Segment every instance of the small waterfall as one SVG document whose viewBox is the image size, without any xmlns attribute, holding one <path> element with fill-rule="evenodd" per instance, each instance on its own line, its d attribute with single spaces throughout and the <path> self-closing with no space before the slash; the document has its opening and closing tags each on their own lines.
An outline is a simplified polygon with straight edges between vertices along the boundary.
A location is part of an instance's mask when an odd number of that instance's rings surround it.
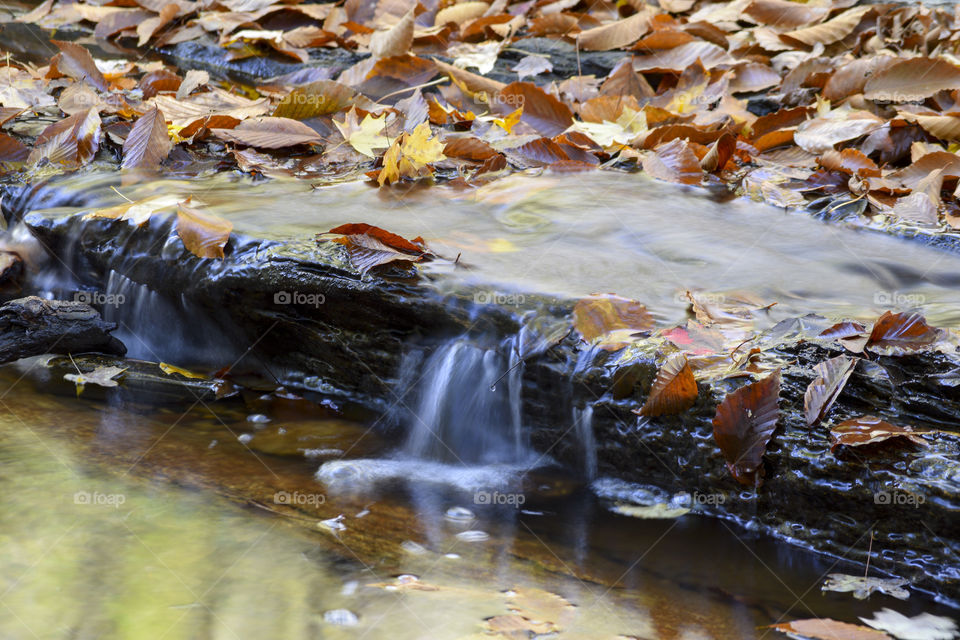
<svg viewBox="0 0 960 640">
<path fill-rule="evenodd" d="M 422 352 L 415 351 L 405 356 L 401 386 L 406 406 L 402 417 L 410 432 L 403 452 L 417 458 L 467 464 L 518 463 L 532 455 L 521 422 L 522 394 L 522 362 L 516 351 L 515 339 L 507 340 L 499 349 L 482 347 L 466 338 L 458 338 L 435 349 L 425 357 Z M 504 357 L 499 351 L 506 351 L 511 355 Z"/>
<path fill-rule="evenodd" d="M 586 480 L 591 481 L 596 477 L 597 465 L 596 443 L 593 430 L 593 406 L 588 404 L 583 408 L 572 408 L 573 429 L 582 452 L 583 470 Z"/>
</svg>

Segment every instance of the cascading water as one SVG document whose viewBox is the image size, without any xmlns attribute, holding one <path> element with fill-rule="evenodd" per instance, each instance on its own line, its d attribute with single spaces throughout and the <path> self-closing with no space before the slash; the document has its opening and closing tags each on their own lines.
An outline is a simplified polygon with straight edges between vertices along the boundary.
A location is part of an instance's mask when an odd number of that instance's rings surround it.
<svg viewBox="0 0 960 640">
<path fill-rule="evenodd" d="M 408 354 L 401 387 L 405 390 L 403 417 L 409 432 L 403 453 L 417 458 L 469 464 L 520 463 L 532 455 L 521 425 L 521 385 L 522 367 L 512 338 L 501 347 L 511 355 L 505 357 L 496 350 L 482 347 L 465 338 L 458 338 L 437 348 L 425 358 L 419 353 Z"/>
</svg>

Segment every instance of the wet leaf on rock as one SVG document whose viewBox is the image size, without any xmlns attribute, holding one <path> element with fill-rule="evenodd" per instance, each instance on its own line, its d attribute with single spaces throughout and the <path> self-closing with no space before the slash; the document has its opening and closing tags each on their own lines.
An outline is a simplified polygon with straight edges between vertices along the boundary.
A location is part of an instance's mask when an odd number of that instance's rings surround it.
<svg viewBox="0 0 960 640">
<path fill-rule="evenodd" d="M 894 425 L 874 416 L 867 415 L 845 421 L 831 428 L 831 448 L 834 449 L 838 446 L 862 446 L 884 441 L 893 438 L 904 438 L 917 445 L 928 446 L 928 444 L 920 435 L 932 432 L 927 431 L 915 431 L 911 426 L 902 427 Z"/>
<path fill-rule="evenodd" d="M 880 631 L 859 625 L 842 622 L 826 618 L 812 618 L 773 625 L 769 627 L 795 638 L 800 637 L 812 640 L 894 640 L 888 635 Z"/>
<path fill-rule="evenodd" d="M 573 324 L 584 340 L 605 350 L 614 351 L 622 348 L 634 341 L 633 334 L 651 330 L 654 325 L 654 319 L 645 306 L 637 301 L 610 294 L 597 294 L 579 300 L 575 305 L 573 311 Z"/>
<path fill-rule="evenodd" d="M 406 262 L 417 262 L 432 256 L 420 238 L 411 242 L 398 235 L 366 223 L 352 223 L 335 227 L 326 233 L 341 236 L 331 240 L 345 246 L 351 261 L 355 268 L 364 273 L 375 267 L 397 261 Z M 322 237 L 317 241 L 324 241 Z"/>
<path fill-rule="evenodd" d="M 698 395 L 697 384 L 687 359 L 681 353 L 667 360 L 660 367 L 647 399 L 642 408 L 633 412 L 646 417 L 655 417 L 666 414 L 670 415 L 681 413 L 693 405 Z"/>
<path fill-rule="evenodd" d="M 349 145 L 363 155 L 373 158 L 378 155 L 372 149 L 383 148 L 390 146 L 390 140 L 382 134 L 386 123 L 386 115 L 377 118 L 368 113 L 364 116 L 363 120 L 359 122 L 356 108 L 352 108 L 347 114 L 343 122 L 332 121 Z"/>
<path fill-rule="evenodd" d="M 750 486 L 757 486 L 762 483 L 762 464 L 767 445 L 776 427 L 779 415 L 780 369 L 756 382 L 747 385 L 727 395 L 721 403 L 713 420 L 714 437 L 723 454 L 730 472 L 739 483 Z"/>
<path fill-rule="evenodd" d="M 201 258 L 224 258 L 224 249 L 232 231 L 233 225 L 230 221 L 192 207 L 188 207 L 189 200 L 178 203 L 177 218 L 177 232 L 187 249 L 195 255 Z"/>
<path fill-rule="evenodd" d="M 875 592 L 882 593 L 898 599 L 905 600 L 909 598 L 909 591 L 903 587 L 909 584 L 907 580 L 899 578 L 892 578 L 888 579 L 833 573 L 828 575 L 827 579 L 821 587 L 822 591 L 838 592 L 842 593 L 851 592 L 854 598 L 861 600 L 867 599 Z"/>
<path fill-rule="evenodd" d="M 806 422 L 808 426 L 816 425 L 823 419 L 831 407 L 852 373 L 859 359 L 841 355 L 817 364 L 814 368 L 816 377 L 809 385 L 805 393 L 804 400 Z"/>
<path fill-rule="evenodd" d="M 932 347 L 943 336 L 943 331 L 927 324 L 925 319 L 920 313 L 895 313 L 888 310 L 875 322 L 864 349 L 880 355 L 899 355 L 918 351 Z"/>
<path fill-rule="evenodd" d="M 642 161 L 643 170 L 650 175 L 661 180 L 683 184 L 699 184 L 703 178 L 703 170 L 697 157 L 686 140 L 675 139 L 660 146 L 651 154 L 644 157 Z"/>
<path fill-rule="evenodd" d="M 536 131 L 545 136 L 554 136 L 558 135 L 568 128 L 573 122 L 573 114 L 568 106 L 532 83 L 526 82 L 514 82 L 502 88 L 497 95 L 492 98 L 496 104 L 505 106 L 501 113 L 509 113 L 519 106 L 523 109 L 519 119 L 533 127 Z"/>
<path fill-rule="evenodd" d="M 36 165 L 44 161 L 61 165 L 67 168 L 76 168 L 93 160 L 99 148 L 101 136 L 101 120 L 95 107 L 83 112 L 79 112 L 49 126 L 39 135 L 27 161 L 30 165 Z"/>
</svg>

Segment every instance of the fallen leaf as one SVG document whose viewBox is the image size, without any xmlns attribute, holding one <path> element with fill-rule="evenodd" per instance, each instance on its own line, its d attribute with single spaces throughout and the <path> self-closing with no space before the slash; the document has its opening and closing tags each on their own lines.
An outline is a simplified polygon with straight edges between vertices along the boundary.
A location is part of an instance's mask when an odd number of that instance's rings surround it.
<svg viewBox="0 0 960 640">
<path fill-rule="evenodd" d="M 866 599 L 875 592 L 882 593 L 898 599 L 905 600 L 909 598 L 909 591 L 903 587 L 909 584 L 907 580 L 899 578 L 892 578 L 888 579 L 832 573 L 828 575 L 827 579 L 821 587 L 821 591 L 840 592 L 852 592 L 854 598 L 861 600 Z"/>
<path fill-rule="evenodd" d="M 656 52 L 647 56 L 639 56 L 634 59 L 633 67 L 635 71 L 650 72 L 672 72 L 679 73 L 695 64 L 699 60 L 703 68 L 710 69 L 722 65 L 733 65 L 736 61 L 728 52 L 715 44 L 702 41 L 695 41 L 666 50 Z"/>
<path fill-rule="evenodd" d="M 763 473 L 762 463 L 766 447 L 776 427 L 779 415 L 780 369 L 758 381 L 747 385 L 727 395 L 719 406 L 713 420 L 714 438 L 723 453 L 728 469 L 737 481 L 748 486 L 758 486 L 762 483 Z"/>
<path fill-rule="evenodd" d="M 897 103 L 922 101 L 940 91 L 960 88 L 960 68 L 941 58 L 916 57 L 897 62 L 878 71 L 867 80 L 864 87 L 864 98 L 878 102 Z"/>
<path fill-rule="evenodd" d="M 108 388 L 117 387 L 118 383 L 114 378 L 123 373 L 127 369 L 114 366 L 99 366 L 89 372 L 83 373 L 82 372 L 65 374 L 64 379 L 75 383 L 78 397 L 82 392 L 86 384 L 92 384 Z"/>
<path fill-rule="evenodd" d="M 811 640 L 893 640 L 889 635 L 871 628 L 838 621 L 826 618 L 813 618 L 777 624 L 769 627 L 793 637 L 802 637 Z"/>
<path fill-rule="evenodd" d="M 555 136 L 567 129 L 573 123 L 573 115 L 569 107 L 553 96 L 546 93 L 535 85 L 527 82 L 514 82 L 502 88 L 492 99 L 495 105 L 502 107 L 501 113 L 510 113 L 518 107 L 522 108 L 521 121 L 527 123 L 544 136 Z"/>
<path fill-rule="evenodd" d="M 518 75 L 519 81 L 528 76 L 535 76 L 553 70 L 553 66 L 549 59 L 543 56 L 535 55 L 528 55 L 521 59 L 512 69 Z"/>
<path fill-rule="evenodd" d="M 618 503 L 611 507 L 611 511 L 623 515 L 640 519 L 676 519 L 690 512 L 690 508 L 680 507 L 675 507 L 665 503 L 656 503 L 652 505 L 639 505 Z"/>
<path fill-rule="evenodd" d="M 27 161 L 30 165 L 36 165 L 42 161 L 63 165 L 68 168 L 75 168 L 92 161 L 99 148 L 101 136 L 101 120 L 96 108 L 92 107 L 84 112 L 79 112 L 46 128 L 38 137 Z"/>
<path fill-rule="evenodd" d="M 884 608 L 879 612 L 874 613 L 874 618 L 859 617 L 861 621 L 873 628 L 883 631 L 888 632 L 900 640 L 952 640 L 960 634 L 956 623 L 951 618 L 925 613 L 910 617 L 888 608 Z"/>
<path fill-rule="evenodd" d="M 166 4 L 160 11 L 159 14 L 142 21 L 136 28 L 139 40 L 137 46 L 142 47 L 161 29 L 171 22 L 179 11 L 179 7 L 175 4 Z"/>
<path fill-rule="evenodd" d="M 613 351 L 623 348 L 633 341 L 632 334 L 648 331 L 654 327 L 654 319 L 643 304 L 636 301 L 611 294 L 596 294 L 579 300 L 575 305 L 573 311 L 573 325 L 585 341 L 608 351 Z"/>
<path fill-rule="evenodd" d="M 123 144 L 123 150 L 122 169 L 137 169 L 156 170 L 166 158 L 172 147 L 164 117 L 158 108 L 154 107 L 135 121 Z"/>
<path fill-rule="evenodd" d="M 942 337 L 942 331 L 927 324 L 925 319 L 920 313 L 895 313 L 887 310 L 875 323 L 868 338 L 865 348 L 880 355 L 900 355 L 925 349 L 930 347 Z"/>
<path fill-rule="evenodd" d="M 660 146 L 652 153 L 644 157 L 642 161 L 643 170 L 654 178 L 671 182 L 686 184 L 699 184 L 703 178 L 703 171 L 695 153 L 690 148 L 687 140 L 675 139 Z"/>
<path fill-rule="evenodd" d="M 642 408 L 633 412 L 646 417 L 655 417 L 666 414 L 671 415 L 680 413 L 693 406 L 698 395 L 698 389 L 697 384 L 687 360 L 683 355 L 679 354 L 665 361 L 659 369 L 647 399 Z"/>
<path fill-rule="evenodd" d="M 304 144 L 318 144 L 323 141 L 322 137 L 314 130 L 300 121 L 287 118 L 262 116 L 245 120 L 232 129 L 218 128 L 211 128 L 211 133 L 220 138 L 241 144 L 259 148 L 274 149 L 294 146 Z"/>
<path fill-rule="evenodd" d="M 836 109 L 825 115 L 804 122 L 798 126 L 794 138 L 797 145 L 810 153 L 821 154 L 833 149 L 835 144 L 851 140 L 867 134 L 883 126 L 885 121 L 871 112 L 849 109 Z"/>
<path fill-rule="evenodd" d="M 842 172 L 848 175 L 856 175 L 860 177 L 880 177 L 881 173 L 876 163 L 857 149 L 849 148 L 839 152 L 832 149 L 825 152 L 819 159 L 820 165 L 829 170 Z"/>
<path fill-rule="evenodd" d="M 370 43 L 370 51 L 375 58 L 383 58 L 402 55 L 408 52 L 413 44 L 414 34 L 415 6 L 409 9 L 400 19 L 397 23 L 387 30 L 378 31 L 371 36 Z"/>
<path fill-rule="evenodd" d="M 97 67 L 89 51 L 81 45 L 75 43 L 56 40 L 49 41 L 57 47 L 61 53 L 57 55 L 51 65 L 56 67 L 57 71 L 74 79 L 79 82 L 86 82 L 101 92 L 109 89 L 108 83 Z"/>
<path fill-rule="evenodd" d="M 826 4 L 815 5 L 811 4 L 804 4 L 787 0 L 754 0 L 745 8 L 744 13 L 758 23 L 786 29 L 793 29 L 819 22 L 825 18 L 830 13 L 830 6 Z"/>
<path fill-rule="evenodd" d="M 207 376 L 202 374 L 196 373 L 176 366 L 161 362 L 158 366 L 165 374 L 170 375 L 175 373 L 186 378 L 193 379 L 207 379 Z"/>
<path fill-rule="evenodd" d="M 826 415 L 845 385 L 860 359 L 841 355 L 817 364 L 814 368 L 816 376 L 807 388 L 804 398 L 805 414 L 807 425 L 812 426 L 818 424 Z"/>
<path fill-rule="evenodd" d="M 370 114 L 366 115 L 362 121 L 358 123 L 356 109 L 352 108 L 347 114 L 344 122 L 332 121 L 343 136 L 347 143 L 360 153 L 372 158 L 378 156 L 372 149 L 390 147 L 390 140 L 381 134 L 386 124 L 386 115 L 376 118 Z"/>
<path fill-rule="evenodd" d="M 896 437 L 902 437 L 917 445 L 928 446 L 928 443 L 919 435 L 931 433 L 927 431 L 916 431 L 909 427 L 902 427 L 891 424 L 873 416 L 862 416 L 860 417 L 845 421 L 831 428 L 831 448 L 834 449 L 838 446 L 860 446 L 877 443 Z"/>
<path fill-rule="evenodd" d="M 177 216 L 177 232 L 185 247 L 192 253 L 201 258 L 224 258 L 224 248 L 229 239 L 233 226 L 232 222 L 192 207 L 186 206 L 190 200 L 178 203 Z"/>
<path fill-rule="evenodd" d="M 646 8 L 629 17 L 580 32 L 576 37 L 578 43 L 581 49 L 592 51 L 606 51 L 626 47 L 639 39 L 650 30 L 649 22 L 653 12 Z"/>
<path fill-rule="evenodd" d="M 342 236 L 332 240 L 345 246 L 352 264 L 360 271 L 364 273 L 375 267 L 397 261 L 408 262 L 418 262 L 431 255 L 423 244 L 409 241 L 402 237 L 375 226 L 364 223 L 350 223 L 333 228 L 326 233 Z M 324 241 L 323 237 L 317 241 Z"/>
<path fill-rule="evenodd" d="M 780 38 L 789 44 L 800 44 L 810 46 L 818 44 L 831 44 L 843 39 L 851 33 L 872 8 L 868 6 L 862 6 L 849 9 L 823 23 L 780 34 Z"/>
</svg>

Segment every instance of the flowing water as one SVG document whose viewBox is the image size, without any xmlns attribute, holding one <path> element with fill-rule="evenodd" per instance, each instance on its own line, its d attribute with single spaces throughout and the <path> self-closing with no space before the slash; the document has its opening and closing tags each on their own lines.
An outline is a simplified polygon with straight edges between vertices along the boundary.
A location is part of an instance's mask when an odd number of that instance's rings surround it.
<svg viewBox="0 0 960 640">
<path fill-rule="evenodd" d="M 155 407 L 71 395 L 74 389 L 44 378 L 39 360 L 0 368 L 0 494 L 3 500 L 0 554 L 0 638 L 466 638 L 481 632 L 484 619 L 509 613 L 507 590 L 533 586 L 560 594 L 578 606 L 558 638 L 773 638 L 764 625 L 798 617 L 831 616 L 851 622 L 889 605 L 905 613 L 944 611 L 918 593 L 906 604 L 879 596 L 866 603 L 818 591 L 825 573 L 854 568 L 694 514 L 677 520 L 641 520 L 611 513 L 584 482 L 592 480 L 609 495 L 645 491 L 598 478 L 591 408 L 568 403 L 569 427 L 583 452 L 581 469 L 559 470 L 546 452 L 533 451 L 520 418 L 523 335 L 499 344 L 468 335 L 410 345 L 397 375 L 391 411 L 351 422 L 255 395 L 229 403 Z M 687 288 L 720 296 L 742 289 L 776 303 L 770 320 L 811 312 L 866 319 L 891 306 L 921 308 L 936 325 L 960 326 L 955 290 L 960 281 L 960 256 L 849 225 L 833 224 L 739 200 L 720 203 L 703 194 L 626 175 L 514 177 L 470 193 L 441 188 L 397 196 L 356 184 L 316 188 L 283 181 L 253 184 L 224 177 L 117 186 L 126 198 L 193 199 L 234 222 L 236 232 L 278 241 L 312 242 L 312 234 L 348 222 L 368 222 L 408 237 L 419 236 L 464 268 L 431 267 L 441 291 L 472 286 L 478 302 L 519 303 L 536 292 L 571 298 L 605 290 L 639 299 L 664 323 L 685 318 Z M 224 363 L 236 350 L 227 329 L 202 319 L 187 301 L 164 298 L 116 272 L 104 292 L 128 301 L 104 311 L 135 356 L 157 361 Z M 82 176 L 64 181 L 70 200 L 53 195 L 35 200 L 33 208 L 72 213 L 120 203 L 112 177 Z M 397 575 L 413 574 L 436 591 L 396 586 Z M 403 426 L 403 438 L 381 442 L 376 435 L 385 424 Z M 49 289 L 67 285 L 63 268 Z M 247 421 L 249 414 L 263 414 L 270 422 Z"/>
</svg>

